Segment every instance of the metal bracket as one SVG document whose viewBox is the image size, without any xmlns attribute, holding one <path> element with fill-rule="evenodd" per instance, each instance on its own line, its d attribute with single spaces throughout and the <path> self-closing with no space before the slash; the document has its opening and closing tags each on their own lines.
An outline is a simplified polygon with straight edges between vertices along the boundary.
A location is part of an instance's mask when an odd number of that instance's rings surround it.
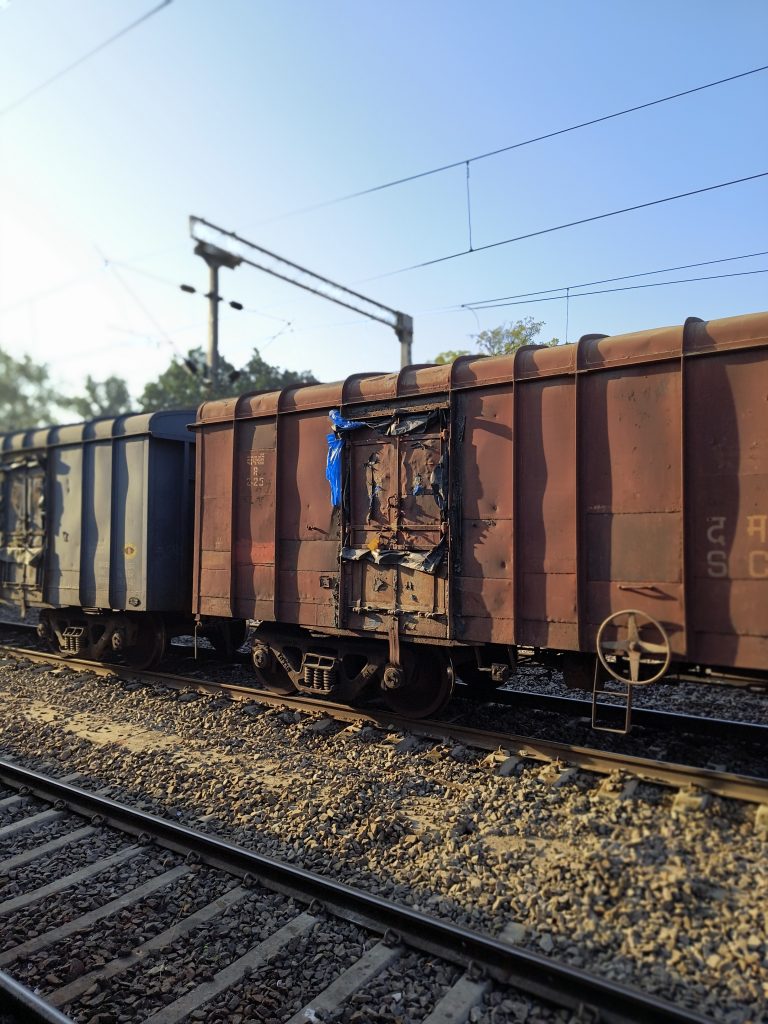
<svg viewBox="0 0 768 1024">
<path fill-rule="evenodd" d="M 396 610 L 391 612 L 391 616 L 388 626 L 389 660 L 389 665 L 400 667 L 400 649 L 399 614 Z"/>
<path fill-rule="evenodd" d="M 632 684 L 626 684 L 626 690 L 624 694 L 613 691 L 605 691 L 605 683 L 608 681 L 601 676 L 601 662 L 596 657 L 593 683 L 591 717 L 591 725 L 594 730 L 607 732 L 622 735 L 626 735 L 630 732 L 633 688 Z M 598 722 L 597 714 L 599 705 L 598 693 L 610 692 L 619 698 L 624 697 L 625 702 L 624 711 L 624 727 L 614 727 Z M 606 705 L 601 706 L 618 707 L 620 710 L 620 705 Z"/>
</svg>

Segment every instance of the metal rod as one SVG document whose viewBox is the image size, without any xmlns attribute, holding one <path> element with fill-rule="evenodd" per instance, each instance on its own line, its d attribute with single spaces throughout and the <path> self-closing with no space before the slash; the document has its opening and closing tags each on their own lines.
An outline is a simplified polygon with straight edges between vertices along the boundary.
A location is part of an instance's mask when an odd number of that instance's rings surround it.
<svg viewBox="0 0 768 1024">
<path fill-rule="evenodd" d="M 210 261 L 212 251 L 219 265 L 226 265 L 224 257 L 244 263 L 302 289 L 392 328 L 395 332 L 401 347 L 401 368 L 412 363 L 413 321 L 411 316 L 387 306 L 246 239 L 232 231 L 224 229 L 200 217 L 192 215 L 190 219 L 190 235 L 197 243 L 194 251 Z M 203 240 L 196 233 L 196 225 L 201 225 L 275 261 L 279 269 L 240 255 L 236 256 L 228 251 Z M 218 290 L 212 283 L 210 295 L 216 295 L 216 299 L 211 298 L 211 322 L 217 315 L 212 307 L 218 303 Z M 299 280 L 292 270 L 308 278 L 310 282 Z M 332 289 L 340 294 L 335 295 L 327 289 Z"/>
<path fill-rule="evenodd" d="M 209 264 L 209 328 L 207 362 L 207 377 L 213 383 L 217 380 L 218 372 L 218 304 L 219 300 L 218 289 L 218 276 L 219 264 L 211 260 Z"/>
<path fill-rule="evenodd" d="M 413 321 L 412 317 L 403 313 L 398 313 L 397 318 L 397 323 L 395 328 L 397 336 L 401 346 L 401 368 L 410 365 L 412 362 Z"/>
<path fill-rule="evenodd" d="M 329 285 L 347 293 L 347 294 L 379 308 L 396 316 L 398 311 L 351 289 L 271 251 L 240 236 L 236 233 L 222 228 L 202 218 L 195 216 L 190 216 L 190 233 L 195 241 L 201 241 L 194 233 L 194 224 L 198 223 L 270 257 L 278 262 L 310 276 L 321 282 Z"/>
<path fill-rule="evenodd" d="M 46 1002 L 44 998 L 21 984 L 4 972 L 0 971 L 0 1008 L 13 1014 L 13 1020 L 32 1022 L 40 1022 L 40 1024 L 72 1024 L 72 1020 Z"/>
<path fill-rule="evenodd" d="M 219 279 L 218 273 L 222 265 L 234 270 L 243 261 L 237 256 L 206 242 L 198 242 L 194 249 L 195 254 L 201 256 L 209 267 L 209 290 L 206 296 L 209 301 L 209 321 L 208 344 L 206 364 L 206 376 L 211 384 L 217 382 L 219 356 L 218 347 L 219 331 L 218 306 L 220 299 L 218 288 Z"/>
</svg>

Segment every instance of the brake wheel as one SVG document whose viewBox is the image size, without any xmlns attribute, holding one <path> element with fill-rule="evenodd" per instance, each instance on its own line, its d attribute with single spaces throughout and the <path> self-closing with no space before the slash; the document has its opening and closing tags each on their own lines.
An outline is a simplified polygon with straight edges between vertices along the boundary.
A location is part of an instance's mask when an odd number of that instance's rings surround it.
<svg viewBox="0 0 768 1024">
<path fill-rule="evenodd" d="M 660 623 L 645 612 L 635 609 L 629 609 L 614 613 L 605 619 L 599 628 L 596 640 L 597 653 L 602 665 L 613 678 L 630 685 L 647 685 L 660 679 L 667 671 L 672 657 L 668 635 Z M 616 639 L 605 639 L 608 631 L 615 634 Z M 617 659 L 612 662 L 607 661 L 610 655 Z"/>
</svg>

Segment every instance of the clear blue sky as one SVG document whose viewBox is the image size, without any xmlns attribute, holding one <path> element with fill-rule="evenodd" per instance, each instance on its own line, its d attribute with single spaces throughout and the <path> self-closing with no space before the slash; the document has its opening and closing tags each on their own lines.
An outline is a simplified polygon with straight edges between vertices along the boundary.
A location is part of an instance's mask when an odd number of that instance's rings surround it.
<svg viewBox="0 0 768 1024">
<path fill-rule="evenodd" d="M 347 284 L 467 247 L 465 173 L 462 168 L 314 213 L 282 219 L 278 215 L 331 197 L 472 155 L 768 63 L 768 5 L 762 0 L 602 3 L 423 0 L 294 2 L 178 0 L 0 120 L 0 347 L 47 361 L 55 378 L 75 392 L 86 373 L 125 375 L 136 393 L 178 353 L 206 341 L 206 302 L 177 290 L 182 281 L 206 288 L 205 270 L 188 237 L 187 215 L 197 213 Z M 767 72 L 472 165 L 473 232 L 475 245 L 768 170 Z M 381 301 L 415 315 L 415 360 L 426 361 L 443 349 L 471 346 L 471 333 L 527 314 L 546 321 L 545 335 L 565 336 L 565 302 L 533 303 L 505 310 L 433 312 L 476 300 L 768 249 L 768 178 L 517 243 L 359 286 Z M 222 294 L 245 303 L 249 312 L 223 314 L 221 354 L 240 365 L 255 345 L 269 361 L 334 380 L 357 370 L 395 368 L 400 357 L 393 333 L 245 267 L 222 274 Z M 0 5 L 0 108 L 5 106 L 154 6 L 151 0 L 1 0 Z M 616 333 L 681 322 L 691 314 L 707 319 L 767 308 L 768 274 L 572 299 L 568 339 L 590 332 Z M 701 270 L 702 274 L 768 268 L 764 257 Z M 126 264 L 115 273 L 102 258 Z"/>
</svg>

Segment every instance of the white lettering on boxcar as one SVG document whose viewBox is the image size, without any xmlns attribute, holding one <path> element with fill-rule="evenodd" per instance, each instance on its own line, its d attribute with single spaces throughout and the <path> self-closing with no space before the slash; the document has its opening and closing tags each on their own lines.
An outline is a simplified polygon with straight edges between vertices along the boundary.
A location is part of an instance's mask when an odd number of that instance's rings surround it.
<svg viewBox="0 0 768 1024">
<path fill-rule="evenodd" d="M 768 579 L 768 550 L 762 549 L 753 549 L 748 554 L 748 569 L 749 577 L 753 579 Z M 748 515 L 746 521 L 747 525 L 746 532 L 748 538 L 755 538 L 759 544 L 765 544 L 768 540 L 768 515 L 764 514 Z"/>
<path fill-rule="evenodd" d="M 728 558 L 725 549 L 725 536 L 726 516 L 709 516 L 707 520 L 707 541 L 711 546 L 706 554 L 707 570 L 708 576 L 712 578 L 725 578 L 728 574 Z"/>
<path fill-rule="evenodd" d="M 768 538 L 768 515 L 751 515 L 747 517 L 747 537 L 757 537 L 761 543 L 765 543 Z"/>
<path fill-rule="evenodd" d="M 722 516 L 708 517 L 707 538 L 710 544 L 724 546 L 725 542 L 724 531 L 726 518 Z"/>
<path fill-rule="evenodd" d="M 265 487 L 266 483 L 266 478 L 260 470 L 265 464 L 265 451 L 253 451 L 246 456 L 246 461 L 248 468 L 246 479 L 246 483 L 249 488 L 259 489 Z"/>
</svg>

